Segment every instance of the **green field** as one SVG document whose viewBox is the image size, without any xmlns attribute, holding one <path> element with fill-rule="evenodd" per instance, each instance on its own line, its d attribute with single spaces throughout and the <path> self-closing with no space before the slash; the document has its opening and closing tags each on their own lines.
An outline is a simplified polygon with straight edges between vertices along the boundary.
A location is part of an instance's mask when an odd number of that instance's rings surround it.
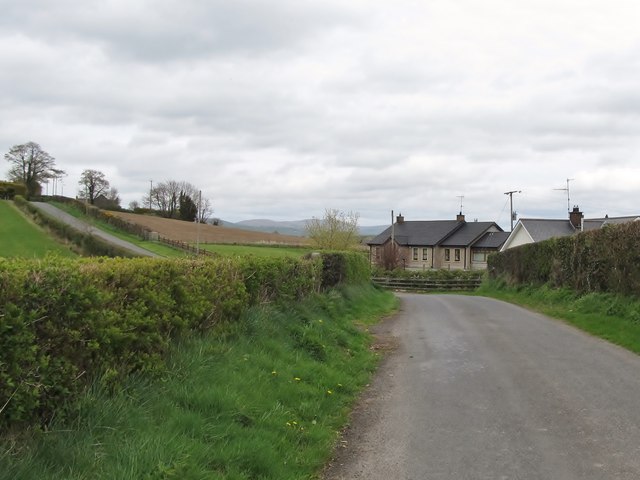
<svg viewBox="0 0 640 480">
<path fill-rule="evenodd" d="M 221 244 L 200 244 L 201 249 L 227 256 L 242 256 L 253 255 L 259 257 L 279 257 L 286 256 L 298 258 L 314 250 L 310 248 L 298 247 L 270 246 L 256 246 Z"/>
<path fill-rule="evenodd" d="M 72 257 L 76 256 L 70 249 L 59 243 L 37 226 L 24 217 L 16 207 L 9 201 L 1 200 L 0 205 L 0 257 L 11 258 L 15 257 L 30 258 L 39 258 L 49 254 L 55 254 L 67 257 Z"/>
</svg>

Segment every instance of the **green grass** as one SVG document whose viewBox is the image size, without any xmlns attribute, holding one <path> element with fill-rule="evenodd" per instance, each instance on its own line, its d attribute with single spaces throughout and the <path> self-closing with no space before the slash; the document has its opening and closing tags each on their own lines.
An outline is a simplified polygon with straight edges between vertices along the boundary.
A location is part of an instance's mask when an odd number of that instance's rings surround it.
<svg viewBox="0 0 640 480">
<path fill-rule="evenodd" d="M 556 289 L 546 286 L 534 287 L 530 286 L 510 287 L 501 282 L 491 281 L 486 281 L 474 294 L 491 297 L 524 306 L 528 308 L 562 320 L 592 334 L 632 351 L 640 354 L 640 298 L 628 297 L 606 293 L 590 293 L 581 295 L 567 289 Z"/>
<path fill-rule="evenodd" d="M 121 230 L 108 223 L 87 215 L 79 208 L 71 204 L 60 202 L 50 202 L 51 204 L 75 217 L 84 221 L 104 231 L 121 239 L 129 242 L 140 247 L 167 258 L 181 258 L 189 256 L 188 253 L 161 243 L 160 242 L 143 240 L 138 236 Z"/>
<path fill-rule="evenodd" d="M 243 245 L 217 244 L 200 244 L 200 248 L 212 252 L 228 256 L 242 256 L 251 255 L 261 257 L 277 257 L 286 256 L 298 258 L 315 250 L 310 248 L 302 247 L 269 246 Z"/>
<path fill-rule="evenodd" d="M 366 327 L 396 307 L 394 295 L 365 286 L 343 288 L 284 308 L 267 307 L 251 309 L 238 323 L 221 325 L 206 337 L 185 340 L 173 349 L 166 372 L 154 379 L 134 377 L 114 396 L 95 387 L 83 397 L 74 420 L 64 424 L 53 424 L 48 432 L 31 432 L 6 437 L 0 441 L 0 479 L 263 479 L 292 480 L 316 478 L 328 458 L 358 394 L 367 383 L 377 363 L 377 356 L 371 349 Z"/>
<path fill-rule="evenodd" d="M 71 250 L 62 244 L 57 242 L 40 228 L 25 218 L 17 208 L 10 201 L 0 200 L 0 257 L 11 258 L 15 257 L 28 258 L 40 258 L 50 254 L 59 255 L 65 257 L 72 257 L 76 256 Z"/>
</svg>

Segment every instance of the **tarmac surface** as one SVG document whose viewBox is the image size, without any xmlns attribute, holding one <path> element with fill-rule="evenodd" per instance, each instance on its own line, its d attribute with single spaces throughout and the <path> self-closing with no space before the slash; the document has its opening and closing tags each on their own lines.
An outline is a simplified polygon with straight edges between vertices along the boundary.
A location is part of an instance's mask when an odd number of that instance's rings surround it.
<svg viewBox="0 0 640 480">
<path fill-rule="evenodd" d="M 160 257 L 160 256 L 136 245 L 126 241 L 94 227 L 87 223 L 76 218 L 51 204 L 44 202 L 31 202 L 34 206 L 50 215 L 80 231 L 88 233 L 114 245 L 128 250 L 140 256 L 155 257 Z"/>
<path fill-rule="evenodd" d="M 551 480 L 640 479 L 640 357 L 560 322 L 513 305 L 487 298 L 456 295 L 399 294 L 402 306 L 400 314 L 376 327 L 379 345 L 395 346 L 383 362 L 374 380 L 359 403 L 332 462 L 325 471 L 324 479 L 413 480 L 440 479 L 462 480 L 539 479 Z"/>
</svg>

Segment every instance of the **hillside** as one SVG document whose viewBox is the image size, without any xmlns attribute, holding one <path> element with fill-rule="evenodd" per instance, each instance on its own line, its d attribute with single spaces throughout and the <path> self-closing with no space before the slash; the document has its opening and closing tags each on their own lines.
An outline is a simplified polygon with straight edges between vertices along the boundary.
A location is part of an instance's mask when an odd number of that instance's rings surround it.
<svg viewBox="0 0 640 480">
<path fill-rule="evenodd" d="M 266 219 L 255 219 L 251 220 L 246 220 L 234 223 L 224 221 L 226 225 L 243 229 L 272 233 L 277 232 L 281 234 L 295 236 L 306 236 L 306 227 L 308 220 L 284 221 L 277 221 Z M 376 226 L 358 226 L 360 236 L 373 236 L 377 235 L 386 229 L 389 225 L 380 225 Z"/>
<path fill-rule="evenodd" d="M 58 242 L 44 231 L 24 217 L 11 201 L 0 200 L 0 257 L 6 257 L 39 258 L 51 253 L 67 257 L 76 256 L 71 250 Z"/>
<path fill-rule="evenodd" d="M 189 243 L 195 243 L 198 237 L 201 243 L 277 244 L 296 245 L 308 245 L 308 240 L 303 237 L 286 235 L 219 226 L 189 222 L 146 215 L 135 214 L 123 212 L 109 212 L 111 214 L 159 233 L 160 236 Z"/>
</svg>

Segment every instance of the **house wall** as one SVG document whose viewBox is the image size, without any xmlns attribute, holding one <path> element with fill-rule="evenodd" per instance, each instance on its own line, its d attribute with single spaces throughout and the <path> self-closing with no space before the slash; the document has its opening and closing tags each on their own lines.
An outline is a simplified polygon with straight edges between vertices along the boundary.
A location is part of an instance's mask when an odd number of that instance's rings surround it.
<svg viewBox="0 0 640 480">
<path fill-rule="evenodd" d="M 521 224 L 518 224 L 514 230 L 512 234 L 505 243 L 502 249 L 503 250 L 516 247 L 524 244 L 533 243 L 533 240 L 526 230 L 522 226 Z"/>
<path fill-rule="evenodd" d="M 487 259 L 489 254 L 495 252 L 495 249 L 471 249 L 471 255 L 470 270 L 487 270 Z"/>
<path fill-rule="evenodd" d="M 423 246 L 417 247 L 407 247 L 405 250 L 406 268 L 414 270 L 427 270 L 432 269 L 433 259 L 433 248 Z"/>
<path fill-rule="evenodd" d="M 463 247 L 438 247 L 436 250 L 436 257 L 438 260 L 438 268 L 452 270 L 461 270 L 465 269 L 465 261 L 468 261 L 469 250 Z M 459 250 L 459 260 L 456 259 L 456 250 Z M 447 250 L 449 251 L 448 260 L 447 259 Z"/>
</svg>

